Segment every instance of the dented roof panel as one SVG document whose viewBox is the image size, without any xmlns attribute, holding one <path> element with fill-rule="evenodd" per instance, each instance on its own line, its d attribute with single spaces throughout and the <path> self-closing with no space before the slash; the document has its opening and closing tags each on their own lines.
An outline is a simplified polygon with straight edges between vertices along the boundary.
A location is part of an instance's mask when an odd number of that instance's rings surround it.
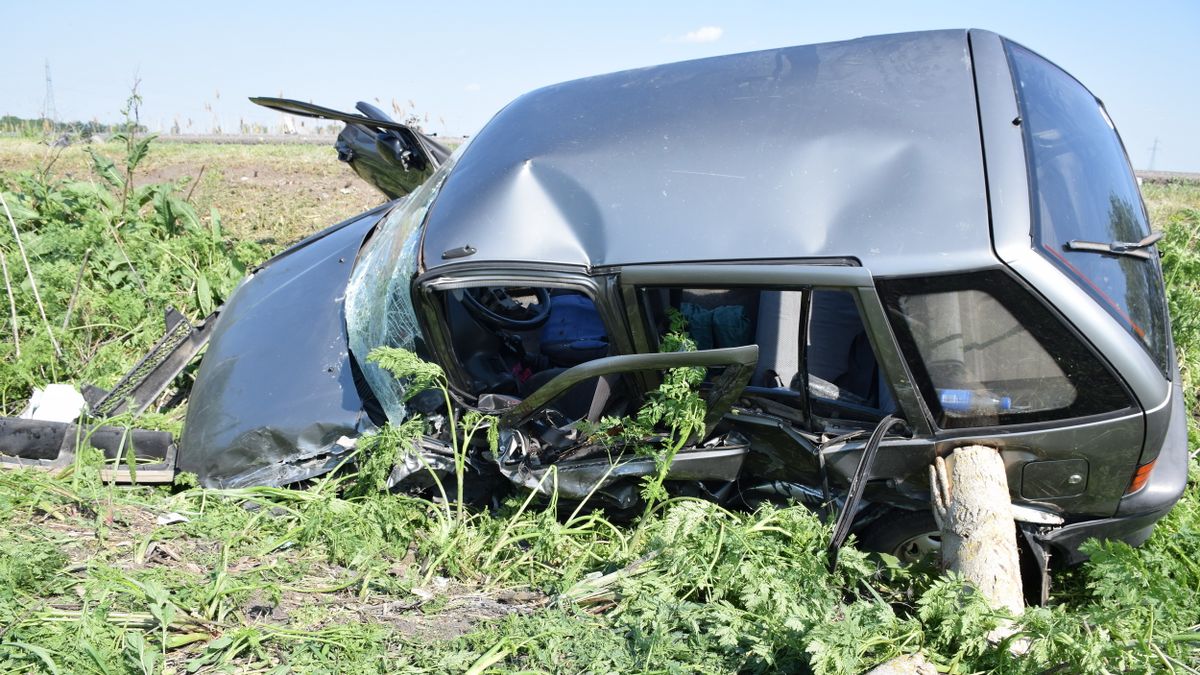
<svg viewBox="0 0 1200 675">
<path fill-rule="evenodd" d="M 717 57 L 615 73 L 547 87 L 521 97 L 504 109 L 472 141 L 430 212 L 423 250 L 427 267 L 443 264 L 442 252 L 470 245 L 477 251 L 471 260 L 532 260 L 596 266 L 645 262 L 838 256 L 858 258 L 878 275 L 919 269 L 923 272 L 992 263 L 976 101 L 966 30 L 902 34 Z"/>
</svg>

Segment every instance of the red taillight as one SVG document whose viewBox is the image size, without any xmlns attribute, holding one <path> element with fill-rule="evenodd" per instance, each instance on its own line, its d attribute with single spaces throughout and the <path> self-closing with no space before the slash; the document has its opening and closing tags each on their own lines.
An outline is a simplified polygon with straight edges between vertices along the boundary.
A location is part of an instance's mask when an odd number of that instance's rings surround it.
<svg viewBox="0 0 1200 675">
<path fill-rule="evenodd" d="M 1155 464 L 1156 459 L 1146 464 L 1142 465 L 1137 468 L 1128 488 L 1125 494 L 1131 494 L 1138 491 L 1145 485 L 1149 478 L 1152 470 Z"/>
</svg>

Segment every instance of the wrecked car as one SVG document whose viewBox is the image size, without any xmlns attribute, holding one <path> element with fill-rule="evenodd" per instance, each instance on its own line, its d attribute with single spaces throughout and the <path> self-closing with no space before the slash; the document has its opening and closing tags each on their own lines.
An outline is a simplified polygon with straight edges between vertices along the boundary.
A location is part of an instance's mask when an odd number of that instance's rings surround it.
<svg viewBox="0 0 1200 675">
<path fill-rule="evenodd" d="M 609 74 L 546 87 L 517 98 L 455 152 L 364 103 L 350 114 L 294 101 L 255 99 L 278 110 L 344 121 L 338 156 L 394 200 L 311 236 L 256 269 L 213 317 L 181 331 L 144 370 L 168 379 L 207 340 L 178 448 L 169 444 L 173 466 L 217 487 L 294 484 L 341 466 L 357 438 L 418 412 L 433 419 L 446 412 L 440 398 L 408 398 L 405 383 L 364 358 L 381 345 L 408 349 L 444 368 L 456 406 L 497 416 L 499 444 L 472 449 L 469 478 L 486 491 L 514 485 L 546 491 L 549 469 L 561 500 L 592 499 L 618 512 L 637 504 L 639 479 L 655 469 L 651 459 L 615 454 L 579 429 L 633 412 L 672 367 L 703 367 L 707 418 L 669 467 L 668 488 L 739 508 L 770 502 L 840 507 L 839 532 L 854 531 L 864 547 L 910 558 L 939 545 L 929 505 L 929 464 L 965 444 L 995 446 L 1005 461 L 1013 504 L 1034 517 L 1020 518 L 1025 545 L 1075 561 L 1085 538 L 1117 538 L 1138 545 L 1181 495 L 1187 474 L 1185 416 L 1155 240 L 1123 145 L 1100 101 L 1073 77 L 1036 53 L 991 32 L 955 30 L 892 35 L 710 58 Z M 451 471 L 446 439 L 431 431 L 420 443 L 421 460 L 392 470 L 393 489 L 423 489 L 423 469 Z M 664 353 L 661 344 L 671 316 L 683 316 L 697 351 Z M 104 398 L 118 406 L 136 386 Z"/>
</svg>

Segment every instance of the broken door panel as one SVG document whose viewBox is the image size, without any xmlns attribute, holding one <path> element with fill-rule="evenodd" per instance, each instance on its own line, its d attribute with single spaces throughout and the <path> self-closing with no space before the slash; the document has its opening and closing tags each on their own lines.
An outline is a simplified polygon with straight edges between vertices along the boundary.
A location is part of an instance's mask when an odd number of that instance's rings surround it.
<svg viewBox="0 0 1200 675">
<path fill-rule="evenodd" d="M 361 101 L 356 106 L 363 114 L 346 113 L 321 106 L 294 100 L 269 97 L 251 97 L 251 102 L 288 114 L 345 122 L 346 126 L 340 134 L 335 145 L 340 160 L 348 163 L 359 176 L 392 199 L 404 196 L 412 192 L 429 178 L 431 174 L 449 158 L 451 151 L 431 137 L 414 128 L 396 122 L 376 107 Z"/>
<path fill-rule="evenodd" d="M 619 447 L 605 445 L 576 432 L 576 421 L 564 419 L 557 429 L 548 422 L 553 402 L 574 387 L 594 381 L 598 398 L 608 390 L 600 384 L 607 377 L 647 370 L 693 367 L 721 368 L 706 395 L 706 427 L 692 445 L 677 452 L 667 475 L 668 480 L 732 482 L 738 478 L 749 448 L 738 434 L 725 434 L 702 443 L 729 409 L 753 373 L 759 351 L 754 344 L 740 347 L 689 352 L 636 354 L 599 358 L 567 369 L 500 416 L 501 436 L 495 459 L 500 473 L 514 484 L 549 495 L 555 492 L 567 500 L 582 500 L 594 493 L 622 508 L 632 505 L 641 479 L 657 471 L 654 458 L 625 452 Z M 602 402 L 591 407 L 604 408 Z"/>
<path fill-rule="evenodd" d="M 655 461 L 650 457 L 636 456 L 611 459 L 605 456 L 563 461 L 548 465 L 537 465 L 523 458 L 517 459 L 523 451 L 517 448 L 530 441 L 512 432 L 501 435 L 501 445 L 509 449 L 496 459 L 501 474 L 515 485 L 536 491 L 547 496 L 556 493 L 562 499 L 577 501 L 596 495 L 619 508 L 628 508 L 636 502 L 641 479 L 656 472 Z M 713 481 L 727 483 L 737 479 L 749 449 L 739 436 L 731 438 L 720 438 L 710 447 L 685 448 L 676 455 L 667 474 L 668 481 Z"/>
<path fill-rule="evenodd" d="M 579 383 L 601 376 L 647 370 L 661 370 L 696 366 L 725 368 L 724 372 L 715 380 L 709 398 L 705 431 L 710 431 L 717 420 L 728 411 L 752 375 L 758 356 L 758 349 L 756 345 L 689 352 L 657 353 L 623 355 L 596 359 L 570 368 L 555 377 L 510 410 L 501 419 L 501 425 L 512 427 L 522 424 L 560 395 Z"/>
</svg>

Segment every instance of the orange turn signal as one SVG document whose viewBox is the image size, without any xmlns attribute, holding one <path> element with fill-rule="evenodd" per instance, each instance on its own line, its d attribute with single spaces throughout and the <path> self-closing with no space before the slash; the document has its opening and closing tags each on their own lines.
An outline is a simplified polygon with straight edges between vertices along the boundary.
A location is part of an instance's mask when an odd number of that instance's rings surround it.
<svg viewBox="0 0 1200 675">
<path fill-rule="evenodd" d="M 1152 461 L 1138 467 L 1134 475 L 1126 492 L 1127 495 L 1138 491 L 1145 485 L 1149 478 L 1152 470 L 1155 464 L 1156 460 Z"/>
</svg>

